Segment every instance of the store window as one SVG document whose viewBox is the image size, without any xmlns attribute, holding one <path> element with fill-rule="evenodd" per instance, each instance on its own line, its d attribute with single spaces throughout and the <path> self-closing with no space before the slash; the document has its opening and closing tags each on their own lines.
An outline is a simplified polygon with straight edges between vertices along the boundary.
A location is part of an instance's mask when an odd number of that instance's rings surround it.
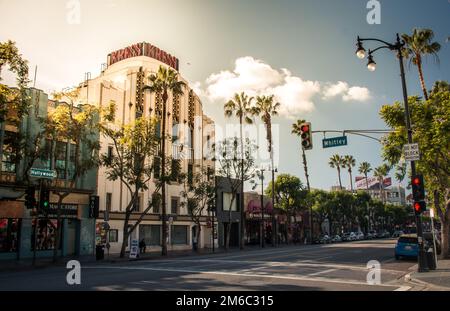
<svg viewBox="0 0 450 311">
<path fill-rule="evenodd" d="M 114 243 L 118 242 L 118 230 L 116 229 L 110 229 L 109 232 L 109 241 L 110 243 Z"/>
<path fill-rule="evenodd" d="M 32 223 L 31 246 L 31 250 L 34 250 L 35 241 L 37 246 L 36 250 L 54 250 L 56 242 L 56 237 L 58 226 L 57 220 L 53 219 L 38 219 L 37 223 L 38 223 L 37 229 L 36 231 L 37 235 L 35 240 L 34 234 L 35 230 L 36 219 L 33 219 Z M 58 249 L 61 249 L 62 239 L 61 240 L 62 234 L 62 230 L 60 230 L 60 237 L 59 242 Z"/>
<path fill-rule="evenodd" d="M 222 200 L 223 206 L 223 211 L 229 211 L 231 206 L 231 211 L 238 211 L 238 207 L 237 209 L 238 203 L 238 194 L 235 195 L 237 196 L 232 201 L 232 193 L 224 192 L 223 193 L 223 202 Z M 233 201 L 233 203 L 234 204 L 231 204 L 232 202 Z"/>
<path fill-rule="evenodd" d="M 172 227 L 171 225 L 171 243 L 175 245 L 187 245 L 188 243 L 188 226 L 177 225 L 173 225 Z"/>
<path fill-rule="evenodd" d="M 18 252 L 18 246 L 20 227 L 20 219 L 12 219 L 0 218 L 0 253 L 9 252 Z"/>
<path fill-rule="evenodd" d="M 144 239 L 146 245 L 150 245 L 157 246 L 161 245 L 161 225 L 140 225 L 139 228 L 139 240 Z"/>
</svg>

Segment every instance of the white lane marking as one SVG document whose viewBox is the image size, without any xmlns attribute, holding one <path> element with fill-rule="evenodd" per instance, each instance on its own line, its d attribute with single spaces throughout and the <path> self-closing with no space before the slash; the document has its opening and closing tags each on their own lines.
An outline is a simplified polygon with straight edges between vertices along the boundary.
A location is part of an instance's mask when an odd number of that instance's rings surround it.
<svg viewBox="0 0 450 311">
<path fill-rule="evenodd" d="M 333 283 L 359 285 L 369 286 L 388 287 L 398 288 L 397 286 L 384 284 L 371 285 L 367 283 L 353 280 L 345 279 L 328 279 L 320 277 L 297 276 L 293 275 L 277 275 L 279 276 L 264 274 L 254 274 L 242 273 L 230 272 L 208 271 L 202 271 L 187 269 L 163 268 L 154 268 L 132 267 L 114 267 L 103 266 L 101 267 L 83 267 L 86 269 L 107 269 L 130 270 L 139 270 L 160 271 L 169 272 L 190 273 L 203 274 L 224 275 L 242 277 L 250 277 L 263 278 L 280 279 L 302 281 Z"/>
<path fill-rule="evenodd" d="M 325 270 L 309 274 L 307 274 L 308 277 L 315 276 L 328 273 L 333 272 L 338 270 L 336 269 L 329 269 Z"/>
</svg>

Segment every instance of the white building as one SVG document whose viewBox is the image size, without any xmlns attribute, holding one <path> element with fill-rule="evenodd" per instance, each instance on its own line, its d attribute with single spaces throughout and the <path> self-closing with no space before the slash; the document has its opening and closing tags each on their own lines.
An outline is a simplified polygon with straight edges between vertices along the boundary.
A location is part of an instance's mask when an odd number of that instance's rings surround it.
<svg viewBox="0 0 450 311">
<path fill-rule="evenodd" d="M 170 67 L 178 71 L 178 59 L 147 43 L 139 43 L 114 52 L 108 55 L 108 64 L 97 78 L 86 80 L 82 85 L 81 100 L 102 107 L 114 101 L 116 105 L 116 123 L 126 124 L 141 116 L 162 116 L 162 102 L 161 97 L 143 90 L 149 76 L 157 71 L 160 66 Z M 187 86 L 183 95 L 173 99 L 171 93 L 167 102 L 166 133 L 178 138 L 172 142 L 166 139 L 166 155 L 182 158 L 182 172 L 198 170 L 201 166 L 214 170 L 214 162 L 206 158 L 214 141 L 214 122 L 203 113 L 202 104 L 191 88 Z M 111 248 L 110 253 L 120 252 L 126 206 L 132 197 L 126 187 L 119 181 L 108 181 L 105 167 L 100 167 L 97 179 L 97 194 L 100 199 L 100 217 L 97 221 L 97 241 L 107 239 L 101 225 L 107 218 L 110 228 L 108 237 Z M 194 224 L 188 214 L 187 208 L 182 206 L 180 192 L 185 188 L 176 182 L 172 182 L 166 186 L 166 211 L 169 216 L 168 250 L 188 249 L 192 247 Z M 152 208 L 129 239 L 145 239 L 148 251 L 159 251 L 162 237 L 161 208 Z M 212 230 L 209 225 L 207 213 L 201 223 L 202 224 L 199 247 L 211 247 Z M 139 194 L 139 211 L 144 210 L 155 188 L 155 175 L 148 185 L 149 190 Z M 101 136 L 101 153 L 106 154 L 114 150 L 109 140 Z M 131 216 L 130 225 L 142 214 L 137 212 Z M 179 79 L 189 84 L 180 74 Z"/>
</svg>

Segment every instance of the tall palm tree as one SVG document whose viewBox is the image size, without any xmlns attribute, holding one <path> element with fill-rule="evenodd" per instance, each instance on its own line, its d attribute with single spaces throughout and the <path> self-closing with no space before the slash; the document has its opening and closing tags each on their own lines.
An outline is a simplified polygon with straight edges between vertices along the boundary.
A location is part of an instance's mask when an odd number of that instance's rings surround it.
<svg viewBox="0 0 450 311">
<path fill-rule="evenodd" d="M 359 168 L 358 170 L 360 174 L 364 174 L 366 182 L 366 187 L 367 191 L 369 190 L 368 181 L 368 172 L 369 174 L 372 170 L 370 163 L 366 162 L 362 162 L 361 164 L 360 162 Z"/>
<path fill-rule="evenodd" d="M 166 218 L 167 213 L 166 208 L 166 184 L 167 180 L 165 172 L 166 160 L 166 131 L 167 103 L 170 93 L 172 94 L 172 98 L 175 96 L 179 96 L 183 94 L 186 85 L 183 81 L 179 81 L 178 73 L 176 71 L 166 67 L 160 66 L 156 74 L 151 74 L 149 78 L 149 85 L 144 88 L 150 90 L 151 93 L 161 94 L 162 98 L 163 112 L 162 110 L 161 147 L 161 166 L 160 179 L 162 183 L 161 187 L 162 220 L 162 255 L 167 256 L 167 222 Z"/>
<path fill-rule="evenodd" d="M 341 168 L 345 167 L 344 166 L 343 156 L 342 158 L 339 154 L 334 154 L 330 159 L 329 164 L 331 168 L 336 168 L 338 173 L 339 183 L 341 191 L 342 189 L 341 172 Z"/>
<path fill-rule="evenodd" d="M 302 131 L 301 130 L 301 125 L 305 123 L 306 121 L 302 119 L 301 120 L 297 120 L 296 123 L 292 124 L 292 132 L 290 133 L 297 135 L 297 136 L 301 136 Z M 302 152 L 304 168 L 307 185 L 308 190 L 310 190 L 309 176 L 308 174 L 306 158 L 306 154 L 304 148 L 302 148 Z"/>
<path fill-rule="evenodd" d="M 346 167 L 348 170 L 349 175 L 350 179 L 350 184 L 352 194 L 353 192 L 352 172 L 352 168 L 355 167 L 356 163 L 355 159 L 353 156 L 349 155 L 345 155 L 343 159 L 344 165 L 343 167 Z"/>
<path fill-rule="evenodd" d="M 425 100 L 428 100 L 428 94 L 425 83 L 423 74 L 422 63 L 423 57 L 426 57 L 428 55 L 433 55 L 436 61 L 438 62 L 438 58 L 437 53 L 440 50 L 441 46 L 438 42 L 432 42 L 434 35 L 433 31 L 430 29 L 414 29 L 412 35 L 403 34 L 402 37 L 406 44 L 405 48 L 403 49 L 403 53 L 406 58 L 410 58 L 410 62 L 417 66 L 422 90 L 424 95 Z"/>
<path fill-rule="evenodd" d="M 383 181 L 384 183 L 384 179 L 388 174 L 390 169 L 388 165 L 386 164 L 384 164 L 374 169 L 374 176 L 377 177 L 379 184 L 380 196 L 383 203 L 387 202 L 384 194 L 384 186 Z"/>
<path fill-rule="evenodd" d="M 268 144 L 268 151 L 270 155 L 272 172 L 272 206 L 274 206 L 274 165 L 273 148 L 272 125 L 272 116 L 278 115 L 278 110 L 280 106 L 280 103 L 274 101 L 274 95 L 269 96 L 258 96 L 256 99 L 256 104 L 252 112 L 255 115 L 259 115 L 265 126 L 266 130 L 266 137 Z M 274 245 L 274 235 L 272 235 L 272 245 Z M 265 230 L 264 223 L 263 225 L 263 240 Z M 272 218 L 273 214 L 272 212 Z M 272 221 L 273 222 L 273 217 Z"/>
<path fill-rule="evenodd" d="M 307 121 L 302 119 L 301 120 L 297 120 L 296 123 L 292 124 L 292 129 L 291 133 L 296 135 L 300 137 L 302 133 L 301 126 Z M 307 162 L 305 149 L 302 146 L 302 154 L 304 169 L 307 186 L 308 191 L 310 191 L 309 175 L 308 172 Z M 314 240 L 313 219 L 313 204 L 310 204 L 310 231 L 311 229 L 310 238 L 310 243 L 312 244 Z"/>
<path fill-rule="evenodd" d="M 243 126 L 244 122 L 248 124 L 254 123 L 251 117 L 253 114 L 254 108 L 253 110 L 252 103 L 255 98 L 247 96 L 243 91 L 241 94 L 236 93 L 232 99 L 225 103 L 224 108 L 224 112 L 226 117 L 232 117 L 233 115 L 237 117 L 239 121 L 240 127 L 240 140 L 242 156 L 241 163 L 240 175 L 241 183 L 241 188 L 242 194 L 244 187 L 244 163 L 243 150 L 244 152 Z M 240 248 L 243 249 L 245 241 L 244 238 L 245 223 L 244 222 L 245 215 L 243 195 L 240 198 L 241 222 L 240 220 Z"/>
</svg>

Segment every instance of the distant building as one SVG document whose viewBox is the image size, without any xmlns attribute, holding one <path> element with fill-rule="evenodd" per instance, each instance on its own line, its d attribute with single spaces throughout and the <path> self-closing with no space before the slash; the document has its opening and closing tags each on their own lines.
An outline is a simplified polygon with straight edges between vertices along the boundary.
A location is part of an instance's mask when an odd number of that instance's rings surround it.
<svg viewBox="0 0 450 311">
<path fill-rule="evenodd" d="M 377 199 L 383 201 L 383 199 L 388 203 L 390 203 L 396 205 L 406 205 L 407 201 L 406 200 L 405 190 L 402 186 L 398 185 L 396 186 L 392 186 L 381 191 L 379 189 L 375 189 L 369 190 L 369 193 L 373 199 Z"/>
</svg>

